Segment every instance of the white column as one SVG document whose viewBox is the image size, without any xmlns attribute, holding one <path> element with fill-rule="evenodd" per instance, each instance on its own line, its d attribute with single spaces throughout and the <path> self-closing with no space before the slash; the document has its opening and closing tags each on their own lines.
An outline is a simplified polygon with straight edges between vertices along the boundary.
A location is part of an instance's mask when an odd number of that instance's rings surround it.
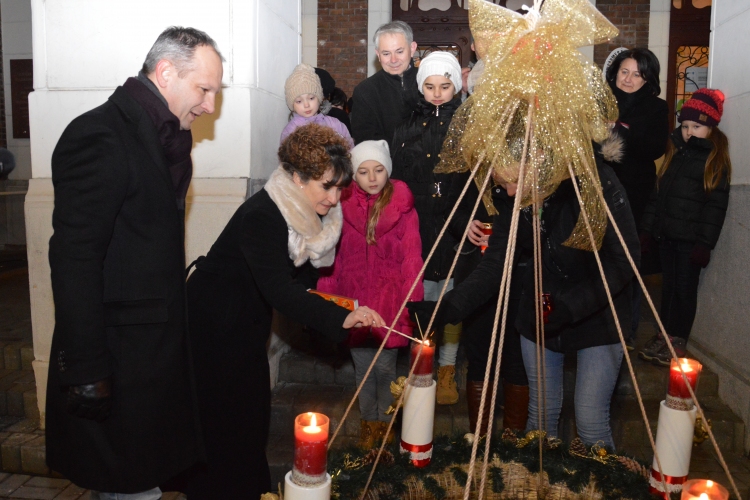
<svg viewBox="0 0 750 500">
<path fill-rule="evenodd" d="M 651 0 L 649 20 L 649 36 L 648 47 L 657 57 L 660 63 L 660 67 L 661 71 L 659 76 L 661 91 L 660 97 L 666 99 L 667 93 L 667 79 L 669 56 L 669 35 L 671 0 Z"/>
</svg>

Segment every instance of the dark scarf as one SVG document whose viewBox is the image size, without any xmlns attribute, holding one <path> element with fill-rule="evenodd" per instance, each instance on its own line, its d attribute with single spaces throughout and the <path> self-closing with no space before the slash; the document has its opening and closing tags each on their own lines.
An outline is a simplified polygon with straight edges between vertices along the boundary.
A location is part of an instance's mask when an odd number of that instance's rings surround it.
<svg viewBox="0 0 750 500">
<path fill-rule="evenodd" d="M 167 160 L 177 200 L 178 208 L 183 210 L 185 206 L 185 199 L 192 175 L 192 160 L 190 155 L 192 146 L 192 135 L 190 130 L 180 130 L 180 121 L 169 109 L 166 101 L 152 82 L 140 72 L 137 78 L 128 78 L 123 87 L 128 93 L 144 110 L 148 114 L 155 126 Z"/>
<path fill-rule="evenodd" d="M 631 93 L 624 92 L 613 83 L 609 82 L 614 95 L 617 98 L 619 114 L 618 120 L 624 120 L 632 108 L 651 96 L 654 95 L 653 89 L 647 81 L 638 91 Z"/>
</svg>

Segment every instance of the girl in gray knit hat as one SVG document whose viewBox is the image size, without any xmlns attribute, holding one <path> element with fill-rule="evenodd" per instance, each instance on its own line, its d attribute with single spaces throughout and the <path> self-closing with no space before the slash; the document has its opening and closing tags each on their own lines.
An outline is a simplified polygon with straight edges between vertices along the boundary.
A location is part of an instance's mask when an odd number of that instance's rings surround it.
<svg viewBox="0 0 750 500">
<path fill-rule="evenodd" d="M 320 107 L 323 100 L 323 92 L 320 80 L 313 67 L 303 63 L 295 67 L 292 73 L 285 82 L 285 97 L 288 108 L 292 111 L 292 118 L 283 130 L 280 139 L 280 144 L 297 128 L 311 123 L 315 123 L 331 128 L 348 142 L 350 149 L 354 144 L 348 130 L 344 124 L 337 119 L 320 113 Z"/>
</svg>

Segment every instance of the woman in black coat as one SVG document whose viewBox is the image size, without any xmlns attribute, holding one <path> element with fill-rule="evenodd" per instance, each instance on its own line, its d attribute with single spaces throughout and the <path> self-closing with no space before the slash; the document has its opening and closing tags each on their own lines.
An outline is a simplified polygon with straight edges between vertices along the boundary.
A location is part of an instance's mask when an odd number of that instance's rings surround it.
<svg viewBox="0 0 750 500">
<path fill-rule="evenodd" d="M 513 287 L 511 300 L 518 300 L 515 325 L 521 336 L 521 348 L 529 382 L 530 396 L 527 430 L 543 429 L 555 437 L 562 405 L 563 387 L 563 360 L 566 353 L 575 353 L 578 357 L 575 395 L 576 421 L 579 436 L 589 446 L 601 441 L 610 448 L 614 447 L 609 421 L 609 408 L 623 353 L 615 323 L 593 253 L 562 245 L 571 234 L 581 211 L 571 180 L 566 180 L 543 202 L 541 221 L 543 291 L 551 296 L 553 308 L 545 325 L 545 397 L 547 421 L 541 425 L 538 420 L 539 394 L 537 384 L 534 273 L 532 261 L 514 271 L 513 280 L 520 279 L 519 288 Z M 495 206 L 500 212 L 493 221 L 493 231 L 485 254 L 476 270 L 462 283 L 446 294 L 435 320 L 436 324 L 460 321 L 495 294 L 501 281 L 512 219 L 512 205 L 499 203 Z M 627 325 L 631 307 L 629 284 L 634 274 L 612 225 L 608 224 L 599 253 L 620 322 Z M 597 159 L 597 164 L 604 196 L 631 253 L 637 260 L 638 238 L 629 205 L 622 186 L 610 168 Z M 528 206 L 521 211 L 517 236 L 516 265 L 524 256 L 533 255 L 533 208 Z M 510 198 L 515 195 L 516 185 L 499 179 L 499 183 Z M 433 306 L 411 304 L 411 309 L 424 316 Z"/>
<path fill-rule="evenodd" d="M 273 309 L 296 321 L 315 328 L 334 341 L 345 340 L 348 328 L 355 326 L 385 326 L 382 317 L 364 305 L 351 312 L 306 291 L 316 284 L 318 267 L 330 266 L 333 262 L 342 224 L 341 208 L 338 203 L 341 189 L 351 182 L 352 170 L 346 143 L 331 129 L 312 124 L 298 129 L 283 142 L 279 150 L 280 166 L 274 171 L 263 189 L 240 206 L 206 256 L 199 258 L 187 284 L 191 343 L 194 360 L 201 422 L 207 453 L 207 465 L 192 477 L 186 491 L 191 500 L 213 499 L 256 498 L 271 489 L 270 475 L 265 453 L 270 417 L 270 381 L 266 345 L 270 334 Z"/>
<path fill-rule="evenodd" d="M 668 107 L 666 101 L 658 97 L 661 91 L 659 81 L 660 64 L 655 55 L 648 49 L 638 48 L 621 52 L 609 67 L 606 74 L 607 80 L 618 102 L 619 115 L 612 131 L 624 141 L 624 149 L 621 161 L 606 162 L 612 167 L 626 191 L 637 228 L 640 233 L 643 214 L 656 181 L 656 168 L 655 161 L 664 154 L 667 146 L 669 130 Z M 633 293 L 633 311 L 630 329 L 629 350 L 639 324 L 640 314 L 641 293 L 640 285 L 634 280 Z"/>
</svg>

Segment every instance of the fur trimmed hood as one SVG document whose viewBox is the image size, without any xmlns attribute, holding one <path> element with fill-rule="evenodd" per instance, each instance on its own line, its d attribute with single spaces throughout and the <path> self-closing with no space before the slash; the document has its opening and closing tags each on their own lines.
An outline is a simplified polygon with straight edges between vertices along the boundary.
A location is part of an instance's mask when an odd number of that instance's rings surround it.
<svg viewBox="0 0 750 500">
<path fill-rule="evenodd" d="M 342 222 L 342 212 L 340 203 L 330 209 L 327 215 L 321 218 L 314 209 L 310 206 L 309 201 L 285 170 L 280 165 L 271 175 L 264 188 L 281 212 L 288 226 L 288 245 L 289 257 L 293 260 L 295 267 L 301 267 L 308 259 L 315 268 L 332 266 L 335 256 L 335 248 L 341 234 Z"/>
</svg>

